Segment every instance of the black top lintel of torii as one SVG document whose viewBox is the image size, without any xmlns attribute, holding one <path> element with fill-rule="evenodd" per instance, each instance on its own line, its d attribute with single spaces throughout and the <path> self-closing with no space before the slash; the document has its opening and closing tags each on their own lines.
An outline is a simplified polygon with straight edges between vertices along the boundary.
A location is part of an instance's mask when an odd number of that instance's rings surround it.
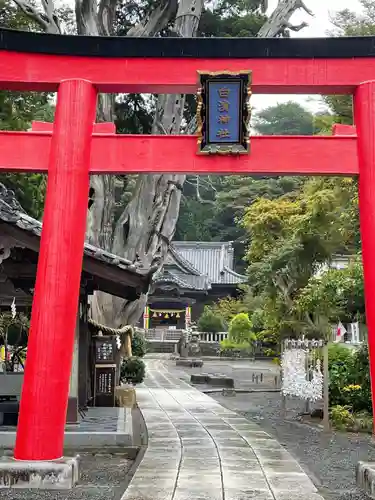
<svg viewBox="0 0 375 500">
<path fill-rule="evenodd" d="M 368 36 L 360 37 L 300 38 L 176 38 L 158 37 L 146 38 L 124 37 L 108 37 L 61 35 L 34 33 L 4 29 L 0 29 L 0 50 L 45 54 L 121 58 L 192 58 L 215 59 L 235 58 L 240 59 L 262 58 L 264 59 L 281 58 L 299 59 L 304 58 L 332 58 L 375 57 L 375 37 Z"/>
</svg>

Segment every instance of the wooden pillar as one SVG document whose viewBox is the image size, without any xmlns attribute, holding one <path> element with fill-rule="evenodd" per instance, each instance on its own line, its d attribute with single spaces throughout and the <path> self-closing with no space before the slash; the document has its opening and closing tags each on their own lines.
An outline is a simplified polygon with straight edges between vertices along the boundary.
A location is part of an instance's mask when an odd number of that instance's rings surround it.
<svg viewBox="0 0 375 500">
<path fill-rule="evenodd" d="M 74 343 L 72 365 L 71 371 L 69 392 L 67 413 L 66 422 L 70 424 L 74 424 L 78 422 L 78 408 L 79 374 L 79 344 L 80 328 L 79 313 L 77 319 Z"/>
<path fill-rule="evenodd" d="M 89 182 L 89 168 L 93 123 L 95 118 L 97 93 L 92 84 L 84 80 L 68 80 L 60 82 L 49 160 L 48 180 L 35 290 L 34 295 L 26 365 L 14 455 L 18 460 L 54 460 L 62 456 L 69 387 L 78 305 L 88 202 Z"/>
<path fill-rule="evenodd" d="M 149 329 L 150 310 L 150 308 L 147 304 L 144 308 L 143 319 L 143 327 L 145 330 Z"/>
<path fill-rule="evenodd" d="M 78 405 L 84 407 L 88 404 L 89 397 L 91 396 L 90 383 L 91 378 L 90 373 L 92 369 L 90 362 L 91 336 L 88 328 L 87 319 L 81 317 L 80 321 L 79 348 L 79 373 L 78 396 Z"/>
<path fill-rule="evenodd" d="M 358 86 L 354 98 L 355 123 L 357 132 L 357 141 L 359 168 L 359 204 L 364 275 L 366 318 L 368 329 L 368 339 L 372 400 L 372 405 L 375 413 L 375 261 L 374 257 L 375 253 L 375 81 L 369 81 Z"/>
<path fill-rule="evenodd" d="M 188 304 L 188 306 L 186 306 L 185 315 L 185 327 L 186 329 L 190 326 L 191 322 L 191 308 Z"/>
</svg>

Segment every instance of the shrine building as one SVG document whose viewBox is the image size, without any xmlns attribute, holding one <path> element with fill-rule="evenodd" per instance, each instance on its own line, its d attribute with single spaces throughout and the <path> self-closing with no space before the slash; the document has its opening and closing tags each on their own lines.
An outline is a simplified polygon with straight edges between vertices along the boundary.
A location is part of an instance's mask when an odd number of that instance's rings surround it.
<svg viewBox="0 0 375 500">
<path fill-rule="evenodd" d="M 191 322 L 196 322 L 202 313 L 205 306 L 227 296 L 233 297 L 237 295 L 237 289 L 240 284 L 246 282 L 246 276 L 237 273 L 234 268 L 234 250 L 231 242 L 218 242 L 174 241 L 171 246 L 163 266 L 154 276 L 148 299 L 140 325 L 146 330 L 179 330 L 186 329 Z"/>
<path fill-rule="evenodd" d="M 86 242 L 84 248 L 78 310 L 68 404 L 67 423 L 78 423 L 78 410 L 90 406 L 115 406 L 114 388 L 119 377 L 119 365 L 120 359 L 116 349 L 114 337 L 110 342 L 108 336 L 98 336 L 98 329 L 89 318 L 89 298 L 96 291 L 100 291 L 129 300 L 135 300 L 148 290 L 148 277 L 128 261 L 101 249 Z M 9 311 L 14 300 L 18 311 L 30 311 L 34 292 L 42 223 L 26 214 L 10 190 L 0 183 L 0 312 Z M 20 388 L 23 382 L 23 373 L 19 373 L 20 379 Z M 55 361 L 58 370 L 59 359 Z M 100 329 L 107 335 L 106 329 Z"/>
</svg>

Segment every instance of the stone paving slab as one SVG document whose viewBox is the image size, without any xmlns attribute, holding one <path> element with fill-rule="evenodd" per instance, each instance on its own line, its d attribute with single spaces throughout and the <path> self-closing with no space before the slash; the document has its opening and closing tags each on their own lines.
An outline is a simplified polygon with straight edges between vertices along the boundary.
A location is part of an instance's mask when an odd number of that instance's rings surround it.
<svg viewBox="0 0 375 500">
<path fill-rule="evenodd" d="M 147 379 L 137 391 L 137 400 L 144 417 L 148 431 L 149 441 L 147 450 L 122 500 L 301 500 L 323 500 L 311 480 L 288 452 L 256 424 L 223 407 L 213 399 L 187 384 L 175 371 L 170 372 L 161 361 L 147 360 Z"/>
</svg>

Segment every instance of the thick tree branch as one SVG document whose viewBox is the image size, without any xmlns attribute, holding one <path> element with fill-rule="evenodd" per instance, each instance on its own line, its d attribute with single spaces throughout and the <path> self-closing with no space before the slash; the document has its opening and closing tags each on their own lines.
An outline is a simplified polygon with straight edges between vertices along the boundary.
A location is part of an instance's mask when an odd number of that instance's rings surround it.
<svg viewBox="0 0 375 500">
<path fill-rule="evenodd" d="M 178 0 L 163 0 L 157 8 L 152 11 L 148 19 L 144 21 L 133 27 L 128 31 L 127 36 L 141 37 L 144 36 L 154 36 L 161 31 L 166 28 L 172 17 L 177 13 Z"/>
<path fill-rule="evenodd" d="M 288 22 L 286 25 L 287 28 L 295 32 L 297 32 L 308 26 L 308 23 L 304 22 L 298 25 L 294 25 Z"/>
<path fill-rule="evenodd" d="M 197 200 L 201 203 L 204 204 L 214 204 L 216 203 L 212 200 L 207 200 L 203 199 L 200 193 L 200 176 L 196 176 L 195 179 L 195 183 Z"/>
<path fill-rule="evenodd" d="M 54 34 L 60 34 L 61 30 L 59 25 L 58 18 L 55 12 L 53 0 L 42 0 L 44 12 L 40 12 L 31 4 L 24 0 L 14 0 L 17 6 L 29 17 L 39 24 L 43 30 L 47 33 Z"/>
<path fill-rule="evenodd" d="M 101 36 L 108 36 L 114 34 L 114 27 L 115 23 L 116 11 L 117 0 L 101 0 L 99 4 L 98 16 L 100 32 Z"/>
<path fill-rule="evenodd" d="M 267 21 L 258 32 L 258 37 L 277 37 L 287 28 L 297 31 L 308 25 L 307 24 L 296 26 L 291 25 L 290 19 L 295 12 L 300 9 L 304 10 L 308 14 L 312 16 L 314 14 L 310 11 L 302 0 L 279 0 L 279 3 Z"/>
<path fill-rule="evenodd" d="M 96 0 L 75 0 L 75 8 L 77 27 L 77 31 L 79 35 L 83 35 L 96 36 L 101 34 L 100 32 L 99 25 L 97 9 L 97 4 Z"/>
</svg>

